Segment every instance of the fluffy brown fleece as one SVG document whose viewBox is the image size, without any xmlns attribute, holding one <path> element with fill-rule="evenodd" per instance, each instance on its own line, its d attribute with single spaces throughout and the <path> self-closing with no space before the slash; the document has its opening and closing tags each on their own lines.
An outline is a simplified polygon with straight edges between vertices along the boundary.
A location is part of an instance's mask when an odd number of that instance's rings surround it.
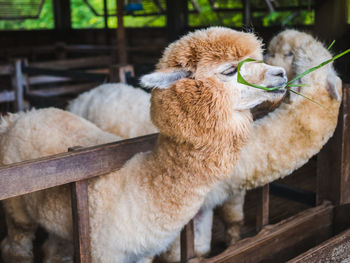
<svg viewBox="0 0 350 263">
<path fill-rule="evenodd" d="M 167 70 L 176 68 L 187 69 L 188 71 L 195 72 L 199 69 L 203 72 L 208 65 L 219 64 L 226 61 L 239 61 L 248 55 L 249 53 L 251 57 L 261 57 L 262 50 L 261 48 L 262 42 L 253 35 L 242 32 L 236 32 L 236 34 L 226 34 L 227 28 L 217 27 L 212 27 L 211 30 L 196 31 L 185 36 L 179 41 L 174 42 L 167 47 L 162 57 L 157 65 L 157 70 Z"/>
</svg>

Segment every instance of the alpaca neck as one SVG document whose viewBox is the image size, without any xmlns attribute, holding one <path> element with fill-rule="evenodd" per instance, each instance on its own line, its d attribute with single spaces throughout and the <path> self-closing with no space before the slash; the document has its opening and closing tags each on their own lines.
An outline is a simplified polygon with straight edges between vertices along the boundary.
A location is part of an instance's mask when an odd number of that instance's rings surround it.
<svg viewBox="0 0 350 263">
<path fill-rule="evenodd" d="M 326 109 L 319 106 L 304 98 L 298 98 L 290 104 L 282 103 L 280 107 L 263 118 L 257 121 L 253 125 L 251 135 L 248 144 L 243 148 L 235 169 L 233 173 L 233 177 L 240 177 L 241 183 L 244 187 L 251 188 L 263 185 L 279 178 L 287 175 L 307 162 L 313 155 L 317 153 L 328 139 L 332 136 L 337 122 L 337 118 L 340 102 L 331 99 L 325 88 L 317 82 L 317 85 L 304 92 L 304 94 L 321 103 Z M 310 90 L 313 88 L 317 88 L 312 93 Z"/>
<path fill-rule="evenodd" d="M 205 196 L 217 182 L 227 177 L 234 166 L 238 153 L 249 134 L 249 129 L 244 132 L 242 128 L 242 133 L 234 133 L 216 137 L 210 144 L 203 145 L 203 147 L 195 147 L 189 143 L 184 142 L 180 143 L 164 135 L 160 135 L 156 147 L 147 160 L 156 163 L 153 167 L 157 167 L 148 180 L 149 187 L 156 205 L 162 212 L 167 220 L 171 220 L 183 223 L 193 217 L 202 204 Z M 247 120 L 247 126 L 250 122 L 250 114 Z"/>
</svg>

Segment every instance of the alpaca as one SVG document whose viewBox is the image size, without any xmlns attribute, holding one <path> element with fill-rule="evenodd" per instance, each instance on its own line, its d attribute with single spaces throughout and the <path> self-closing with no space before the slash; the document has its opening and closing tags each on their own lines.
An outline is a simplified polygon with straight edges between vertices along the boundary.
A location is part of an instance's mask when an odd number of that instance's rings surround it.
<svg viewBox="0 0 350 263">
<path fill-rule="evenodd" d="M 150 117 L 150 101 L 151 95 L 143 90 L 121 83 L 113 83 L 111 84 L 103 84 L 89 91 L 85 92 L 69 103 L 67 110 L 94 123 L 97 126 L 103 130 L 118 135 L 125 139 L 158 132 L 156 128 L 152 123 Z"/>
<path fill-rule="evenodd" d="M 202 209 L 202 217 L 197 222 L 198 226 L 195 233 L 195 243 L 200 244 L 196 249 L 198 255 L 204 254 L 209 251 L 211 238 L 211 225 L 206 222 L 212 221 L 212 216 L 207 210 L 211 211 L 216 206 L 226 200 L 221 208 L 220 214 L 226 226 L 229 243 L 234 244 L 240 237 L 240 229 L 243 219 L 243 210 L 244 198 L 246 190 L 262 186 L 277 179 L 285 177 L 302 166 L 313 156 L 318 153 L 333 134 L 337 124 L 339 108 L 341 103 L 342 87 L 341 80 L 337 75 L 331 63 L 303 77 L 300 82 L 311 86 L 298 89 L 301 93 L 321 103 L 326 109 L 290 92 L 288 98 L 276 109 L 264 117 L 254 122 L 248 142 L 242 149 L 229 179 L 219 182 L 207 196 Z M 266 59 L 268 64 L 284 67 L 290 79 L 306 70 L 331 58 L 330 52 L 318 41 L 308 34 L 294 30 L 285 30 L 273 38 L 269 44 Z M 173 262 L 179 261 L 180 249 L 179 240 L 177 240 L 163 257 L 168 261 Z"/>
<path fill-rule="evenodd" d="M 245 33 L 226 28 L 215 27 L 190 33 L 169 46 L 158 64 L 156 72 L 143 76 L 141 81 L 144 86 L 152 88 L 151 105 L 151 118 L 160 133 L 156 146 L 152 151 L 135 155 L 118 171 L 88 180 L 92 257 L 92 262 L 145 262 L 147 257 L 158 254 L 166 249 L 183 227 L 197 212 L 211 188 L 230 174 L 239 152 L 247 139 L 252 121 L 249 109 L 262 102 L 282 97 L 284 92 L 283 88 L 271 93 L 239 84 L 236 79 L 236 67 L 238 62 L 248 57 L 260 60 L 262 56 L 261 42 L 251 33 Z M 33 230 L 38 223 L 49 232 L 49 239 L 45 245 L 45 262 L 72 262 L 72 227 L 69 188 L 65 185 L 21 196 L 3 201 L 8 223 L 8 235 L 2 243 L 2 254 L 7 262 L 32 262 L 31 244 L 33 237 Z M 65 116 L 71 113 L 50 109 L 46 109 L 23 114 L 7 121 L 2 130 L 0 150 L 1 162 L 7 164 L 66 151 L 67 148 L 77 145 L 85 146 L 91 140 L 97 140 L 95 135 L 82 133 L 79 137 L 72 136 L 71 129 L 76 127 L 71 123 L 67 125 Z M 248 81 L 265 86 L 283 86 L 286 82 L 285 71 L 281 68 L 259 63 L 251 63 L 242 67 L 242 74 Z M 43 126 L 39 124 L 51 119 L 57 120 Z M 64 143 L 68 136 L 70 143 Z M 59 119 L 52 117 L 59 114 Z"/>
</svg>

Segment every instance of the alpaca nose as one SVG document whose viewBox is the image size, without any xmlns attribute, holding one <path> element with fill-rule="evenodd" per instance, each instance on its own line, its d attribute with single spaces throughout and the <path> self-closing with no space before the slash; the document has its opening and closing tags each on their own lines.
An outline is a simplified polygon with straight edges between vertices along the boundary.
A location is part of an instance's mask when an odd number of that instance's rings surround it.
<svg viewBox="0 0 350 263">
<path fill-rule="evenodd" d="M 283 68 L 279 67 L 271 67 L 266 71 L 265 76 L 268 83 L 268 86 L 280 86 L 280 87 L 284 86 L 287 82 L 288 81 L 286 72 Z"/>
<path fill-rule="evenodd" d="M 285 79 L 287 79 L 286 73 L 284 69 L 282 68 L 272 68 L 267 71 L 266 75 L 270 77 L 279 77 Z"/>
</svg>

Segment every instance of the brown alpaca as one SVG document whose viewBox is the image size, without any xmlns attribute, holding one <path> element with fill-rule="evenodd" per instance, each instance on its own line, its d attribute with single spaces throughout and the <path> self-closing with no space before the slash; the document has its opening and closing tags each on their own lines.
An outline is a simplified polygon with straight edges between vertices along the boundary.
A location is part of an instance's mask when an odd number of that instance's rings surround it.
<svg viewBox="0 0 350 263">
<path fill-rule="evenodd" d="M 164 55 L 173 58 L 170 66 L 160 61 L 157 71 L 143 77 L 141 81 L 146 86 L 154 88 L 151 99 L 151 117 L 160 134 L 157 144 L 153 151 L 135 155 L 118 171 L 93 179 L 89 181 L 89 204 L 93 262 L 145 262 L 147 257 L 160 253 L 172 242 L 183 226 L 191 219 L 202 204 L 206 195 L 216 183 L 227 177 L 232 169 L 240 149 L 247 139 L 252 121 L 249 109 L 262 101 L 281 98 L 283 91 L 272 93 L 250 88 L 236 82 L 235 69 L 239 61 L 248 57 L 261 59 L 261 44 L 253 34 L 244 33 L 224 28 L 211 28 L 189 34 L 168 47 Z M 32 262 L 31 244 L 36 224 L 42 225 L 49 233 L 50 237 L 45 246 L 46 262 L 72 262 L 72 228 L 70 202 L 70 196 L 67 185 L 22 196 L 4 201 L 9 230 L 8 235 L 2 243 L 2 254 L 6 262 Z M 45 109 L 18 115 L 3 123 L 0 138 L 0 153 L 2 163 L 7 164 L 28 159 L 66 151 L 68 147 L 77 145 L 86 146 L 94 144 L 102 132 L 95 127 L 95 134 L 82 132 L 89 123 L 69 113 L 53 109 Z M 252 63 L 242 68 L 242 74 L 253 83 L 267 86 L 276 85 L 284 85 L 286 81 L 284 69 L 259 63 Z M 72 134 L 72 129 L 78 133 Z"/>
</svg>

